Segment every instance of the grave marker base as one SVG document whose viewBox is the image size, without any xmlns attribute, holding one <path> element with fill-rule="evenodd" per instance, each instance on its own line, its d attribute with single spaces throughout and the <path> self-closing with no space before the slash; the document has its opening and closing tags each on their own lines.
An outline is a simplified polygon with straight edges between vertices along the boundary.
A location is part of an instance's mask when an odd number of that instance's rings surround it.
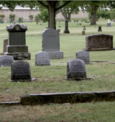
<svg viewBox="0 0 115 122">
<path fill-rule="evenodd" d="M 61 51 L 47 51 L 45 52 L 49 53 L 50 57 L 50 59 L 63 59 L 63 52 Z"/>
<path fill-rule="evenodd" d="M 12 53 L 8 52 L 3 53 L 6 55 L 10 55 L 14 57 L 14 60 L 30 60 L 31 58 L 31 54 L 28 52 L 14 52 Z"/>
</svg>

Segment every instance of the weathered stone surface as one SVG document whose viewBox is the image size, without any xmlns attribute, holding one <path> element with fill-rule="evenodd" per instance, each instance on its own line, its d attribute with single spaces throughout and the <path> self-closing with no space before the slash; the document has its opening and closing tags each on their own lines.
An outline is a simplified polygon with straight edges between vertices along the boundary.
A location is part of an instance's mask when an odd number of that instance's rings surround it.
<svg viewBox="0 0 115 122">
<path fill-rule="evenodd" d="M 54 29 L 49 28 L 45 30 L 42 35 L 42 51 L 59 51 L 60 50 L 59 37 L 59 32 L 58 31 Z"/>
<path fill-rule="evenodd" d="M 50 58 L 48 53 L 44 51 L 42 51 L 38 52 L 35 56 L 35 65 L 37 66 L 46 65 L 50 65 Z"/>
<path fill-rule="evenodd" d="M 11 80 L 13 81 L 17 81 L 19 80 L 26 81 L 24 80 L 29 81 L 31 80 L 31 75 L 29 63 L 25 61 L 16 61 L 18 62 L 14 62 L 11 66 Z"/>
<path fill-rule="evenodd" d="M 28 52 L 5 52 L 5 55 L 9 55 L 14 57 L 14 60 L 26 60 L 31 59 L 31 54 Z"/>
<path fill-rule="evenodd" d="M 64 54 L 63 53 L 62 51 L 47 51 L 50 57 L 50 59 L 62 59 Z"/>
<path fill-rule="evenodd" d="M 60 45 L 59 36 L 59 32 L 58 31 L 54 29 L 49 28 L 45 30 L 42 35 L 42 51 L 45 51 L 49 53 L 50 57 L 50 59 L 58 59 L 63 58 L 63 53 L 64 52 L 60 51 Z"/>
<path fill-rule="evenodd" d="M 41 104 L 56 103 L 76 103 L 77 97 L 77 95 L 73 93 L 50 93 L 52 94 L 49 93 L 47 94 L 33 94 L 21 96 L 21 104 L 24 105 L 32 105 Z"/>
<path fill-rule="evenodd" d="M 3 42 L 3 53 L 6 52 L 6 48 L 8 44 L 8 39 L 4 39 Z"/>
<path fill-rule="evenodd" d="M 26 44 L 25 39 L 26 41 L 25 32 L 9 32 L 9 45 L 25 45 Z"/>
<path fill-rule="evenodd" d="M 21 104 L 24 105 L 34 105 L 41 104 L 56 103 L 79 103 L 90 102 L 94 101 L 92 102 L 103 101 L 115 101 L 115 91 L 96 91 L 94 92 L 77 92 L 61 93 L 55 93 L 39 94 L 35 94 L 25 95 L 20 97 L 21 99 Z"/>
<path fill-rule="evenodd" d="M 24 32 L 27 30 L 27 26 L 22 24 L 10 24 L 12 25 L 7 25 L 6 30 L 9 32 L 21 32 L 19 31 Z"/>
<path fill-rule="evenodd" d="M 14 56 L 15 61 L 16 60 L 29 59 L 31 58 L 30 52 L 29 54 L 28 50 L 28 46 L 26 46 L 26 38 L 25 33 L 27 29 L 27 26 L 26 25 L 18 24 L 12 24 L 6 27 L 6 28 L 9 33 L 9 40 L 8 38 L 9 42 L 9 46 L 8 44 L 5 54 L 5 55 L 9 55 Z"/>
<path fill-rule="evenodd" d="M 113 48 L 113 35 L 103 34 L 98 34 L 94 35 L 86 36 L 86 50 L 88 51 L 103 50 L 112 50 Z"/>
<path fill-rule="evenodd" d="M 81 80 L 86 79 L 86 70 L 84 61 L 79 59 L 71 59 L 73 60 L 69 60 L 67 63 L 67 79 Z"/>
<path fill-rule="evenodd" d="M 4 56 L 0 56 L 0 66 L 3 67 L 10 67 L 14 61 L 13 56 L 9 56 L 5 55 Z"/>
<path fill-rule="evenodd" d="M 89 53 L 88 51 L 80 51 L 76 53 L 76 59 L 80 59 L 84 61 L 86 65 L 87 64 L 90 64 L 90 60 Z"/>
</svg>

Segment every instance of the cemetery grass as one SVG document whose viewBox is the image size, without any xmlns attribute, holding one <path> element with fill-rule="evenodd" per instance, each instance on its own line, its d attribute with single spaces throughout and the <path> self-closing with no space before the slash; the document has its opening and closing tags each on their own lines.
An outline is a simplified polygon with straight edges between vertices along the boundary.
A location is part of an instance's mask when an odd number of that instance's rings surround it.
<svg viewBox="0 0 115 122">
<path fill-rule="evenodd" d="M 80 81 L 79 82 L 71 80 L 66 80 L 67 65 L 67 61 L 71 59 L 76 59 L 75 53 L 85 48 L 85 36 L 92 34 L 96 34 L 101 33 L 111 34 L 115 37 L 115 23 L 111 21 L 112 27 L 108 28 L 106 26 L 107 19 L 98 21 L 96 26 L 91 26 L 87 23 L 82 22 L 82 25 L 78 25 L 75 23 L 69 23 L 70 29 L 70 34 L 63 34 L 64 26 L 64 22 L 58 23 L 57 21 L 57 30 L 59 26 L 61 26 L 60 41 L 60 50 L 64 52 L 64 59 L 51 60 L 51 66 L 35 66 L 35 53 L 42 50 L 42 39 L 41 35 L 43 31 L 47 26 L 47 23 L 43 23 L 42 25 L 34 23 L 24 23 L 28 26 L 28 30 L 26 33 L 26 44 L 28 45 L 29 51 L 31 54 L 31 60 L 25 60 L 30 63 L 31 71 L 31 76 L 37 79 L 31 82 L 13 82 L 9 81 L 11 74 L 11 67 L 0 67 L 0 102 L 13 101 L 20 101 L 20 95 L 32 94 L 47 93 L 70 92 L 77 92 L 100 91 L 104 91 L 115 90 L 115 64 L 110 63 L 115 61 L 115 50 L 107 51 L 94 51 L 90 52 L 90 56 L 91 64 L 86 66 L 87 74 L 88 77 L 93 77 L 93 79 Z M 107 122 L 109 121 L 114 122 L 115 120 L 114 115 L 115 111 L 113 106 L 115 106 L 115 102 L 96 102 L 96 103 L 92 101 L 91 103 L 67 104 L 50 104 L 46 105 L 28 106 L 9 106 L 11 107 L 5 106 L 0 106 L 0 122 L 57 122 Z M 8 33 L 5 29 L 7 24 L 0 24 L 1 28 L 0 29 L 0 54 L 3 50 L 3 39 L 8 37 Z M 82 30 L 84 25 L 86 28 L 86 35 L 81 35 Z M 97 32 L 98 28 L 98 24 L 102 26 L 102 32 Z M 107 62 L 92 62 L 94 61 L 109 61 Z M 115 38 L 114 40 L 114 48 L 115 46 Z"/>
</svg>

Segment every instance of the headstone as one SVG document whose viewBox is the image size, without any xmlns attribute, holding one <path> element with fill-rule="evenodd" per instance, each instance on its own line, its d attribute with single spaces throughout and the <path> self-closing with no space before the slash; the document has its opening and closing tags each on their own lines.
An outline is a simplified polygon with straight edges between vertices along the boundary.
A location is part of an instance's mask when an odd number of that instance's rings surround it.
<svg viewBox="0 0 115 122">
<path fill-rule="evenodd" d="M 25 61 L 16 61 L 18 62 L 14 62 L 11 66 L 11 80 L 13 81 L 17 81 L 19 80 L 26 81 L 24 80 L 29 81 L 31 80 L 31 75 L 29 63 Z"/>
<path fill-rule="evenodd" d="M 27 26 L 26 25 L 18 24 L 12 24 L 8 26 L 6 27 L 8 28 L 6 28 L 9 33 L 9 40 L 8 38 L 9 42 L 9 45 L 7 47 L 7 52 L 5 52 L 5 55 L 9 55 L 13 56 L 15 60 L 30 59 L 30 53 L 28 51 L 28 46 L 26 46 L 26 38 L 25 33 L 27 29 Z"/>
<path fill-rule="evenodd" d="M 102 31 L 101 26 L 98 27 L 98 32 Z"/>
<path fill-rule="evenodd" d="M 0 56 L 0 66 L 3 67 L 10 67 L 14 61 L 13 56 L 9 56 L 5 55 L 4 56 Z"/>
<path fill-rule="evenodd" d="M 73 60 L 69 60 L 67 63 L 67 79 L 81 80 L 86 79 L 87 75 L 86 77 L 86 70 L 84 61 L 79 59 L 71 59 Z"/>
<path fill-rule="evenodd" d="M 108 18 L 107 27 L 111 27 L 111 24 L 109 19 Z"/>
<path fill-rule="evenodd" d="M 80 51 L 76 53 L 76 59 L 80 59 L 84 61 L 86 65 L 87 64 L 90 64 L 90 60 L 89 53 L 88 51 Z"/>
<path fill-rule="evenodd" d="M 87 51 L 91 51 L 106 50 L 113 50 L 113 35 L 103 34 L 94 34 L 96 35 L 92 35 L 86 36 L 86 49 Z"/>
<path fill-rule="evenodd" d="M 8 44 L 8 39 L 4 39 L 3 42 L 3 53 L 7 52 L 6 51 L 6 48 Z"/>
<path fill-rule="evenodd" d="M 50 57 L 50 59 L 58 59 L 63 58 L 63 53 L 64 52 L 60 51 L 60 45 L 59 36 L 59 32 L 58 31 L 54 29 L 49 28 L 45 30 L 42 35 L 42 51 L 45 51 L 49 53 Z"/>
<path fill-rule="evenodd" d="M 82 34 L 83 35 L 85 35 L 85 31 L 83 29 Z"/>
<path fill-rule="evenodd" d="M 50 65 L 50 58 L 48 53 L 44 51 L 42 51 L 38 52 L 35 56 L 35 65 L 37 66 L 46 65 Z"/>
<path fill-rule="evenodd" d="M 85 26 L 83 26 L 83 30 L 86 30 Z"/>
</svg>

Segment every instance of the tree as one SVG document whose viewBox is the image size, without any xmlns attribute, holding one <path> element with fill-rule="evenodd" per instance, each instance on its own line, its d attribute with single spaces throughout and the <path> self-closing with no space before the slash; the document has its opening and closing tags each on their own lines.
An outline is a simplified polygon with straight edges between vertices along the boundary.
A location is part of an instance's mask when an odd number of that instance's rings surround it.
<svg viewBox="0 0 115 122">
<path fill-rule="evenodd" d="M 56 14 L 57 11 L 62 8 L 70 2 L 71 2 L 71 0 L 67 1 L 63 1 L 65 2 L 61 5 L 59 5 L 59 1 L 47 1 L 49 0 L 45 1 L 38 0 L 39 3 L 46 8 L 47 8 L 49 16 L 48 26 L 49 28 L 53 28 L 56 29 L 56 22 L 55 18 Z"/>
<path fill-rule="evenodd" d="M 68 27 L 68 22 L 69 22 L 71 18 L 71 14 L 74 13 L 76 13 L 76 15 L 79 11 L 79 2 L 73 1 L 72 2 L 62 8 L 60 9 L 62 10 L 60 10 L 65 19 L 65 28 L 64 33 L 70 33 Z"/>
<path fill-rule="evenodd" d="M 56 29 L 56 21 L 55 20 L 56 12 L 63 7 L 72 1 L 73 0 L 64 1 L 64 4 L 59 6 L 60 1 L 56 0 L 56 1 L 51 0 L 53 1 L 46 0 L 46 1 L 37 0 L 37 2 L 47 9 L 48 11 L 49 17 L 48 26 L 49 28 L 53 28 Z M 9 9 L 13 11 L 16 5 L 21 5 L 22 6 L 29 5 L 33 4 L 35 6 L 37 4 L 36 1 L 28 0 L 29 1 L 21 1 L 23 0 L 14 1 L 8 0 L 10 1 L 5 0 L 7 1 L 0 1 L 0 4 L 4 5 L 2 6 L 7 6 Z"/>
<path fill-rule="evenodd" d="M 91 0 L 89 1 L 85 2 L 87 1 L 83 2 L 83 4 L 82 9 L 84 7 L 87 12 L 91 15 L 91 20 L 90 25 L 96 25 L 96 21 L 97 19 L 96 15 L 97 11 L 99 8 L 103 8 L 107 6 L 108 1 L 104 1 L 104 2 L 100 0 L 95 1 Z"/>
</svg>

